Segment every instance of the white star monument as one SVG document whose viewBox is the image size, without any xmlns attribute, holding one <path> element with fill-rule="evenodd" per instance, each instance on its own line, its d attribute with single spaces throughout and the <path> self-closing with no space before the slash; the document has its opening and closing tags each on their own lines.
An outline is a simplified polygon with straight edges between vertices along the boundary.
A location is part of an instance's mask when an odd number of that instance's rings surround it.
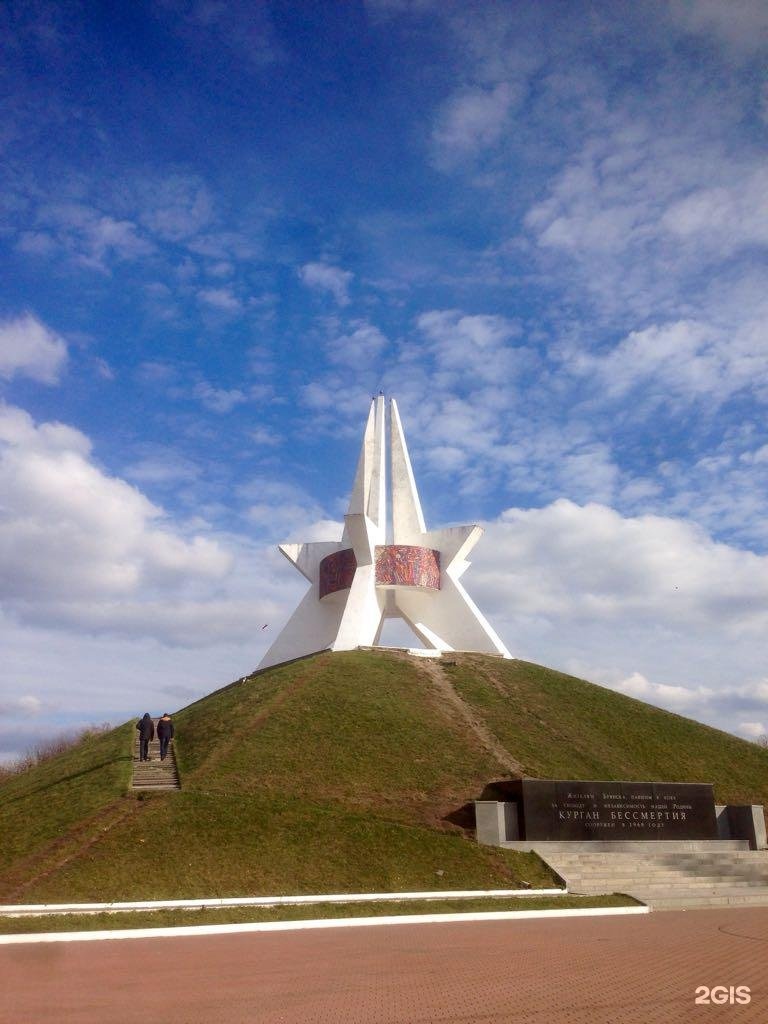
<svg viewBox="0 0 768 1024">
<path fill-rule="evenodd" d="M 465 559 L 482 535 L 482 527 L 472 525 L 433 530 L 426 529 L 396 402 L 390 399 L 390 492 L 391 522 L 387 528 L 387 499 L 385 399 L 381 396 L 372 400 L 341 542 L 283 543 L 278 548 L 312 585 L 258 666 L 263 668 L 323 650 L 339 651 L 378 646 L 385 619 L 403 618 L 426 648 L 422 653 L 438 654 L 455 650 L 478 652 L 510 658 L 510 653 L 459 582 L 470 563 Z"/>
</svg>

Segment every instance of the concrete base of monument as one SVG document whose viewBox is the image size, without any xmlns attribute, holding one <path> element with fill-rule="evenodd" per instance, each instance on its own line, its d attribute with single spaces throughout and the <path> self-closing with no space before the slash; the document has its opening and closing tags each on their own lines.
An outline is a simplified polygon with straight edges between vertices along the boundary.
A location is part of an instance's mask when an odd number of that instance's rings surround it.
<svg viewBox="0 0 768 1024">
<path fill-rule="evenodd" d="M 553 841 L 520 840 L 516 841 L 502 841 L 498 845 L 505 849 L 522 852 L 535 852 L 545 860 L 547 856 L 563 853 L 579 854 L 620 853 L 700 854 L 733 851 L 750 851 L 749 843 L 745 840 L 721 840 L 679 840 Z"/>
<path fill-rule="evenodd" d="M 423 648 L 380 645 L 372 645 L 364 646 L 360 645 L 356 650 L 380 652 L 378 651 L 401 653 L 416 657 L 431 658 L 439 659 L 444 657 L 449 659 L 458 654 L 476 654 L 476 651 L 453 649 L 442 650 L 433 648 Z M 491 652 L 483 652 L 484 657 L 504 660 L 504 655 Z"/>
<path fill-rule="evenodd" d="M 359 646 L 357 650 L 378 652 L 397 653 L 406 654 L 414 657 L 431 658 L 440 659 L 444 652 L 440 650 L 430 648 L 396 647 L 384 645 L 373 645 L 369 646 Z"/>
</svg>

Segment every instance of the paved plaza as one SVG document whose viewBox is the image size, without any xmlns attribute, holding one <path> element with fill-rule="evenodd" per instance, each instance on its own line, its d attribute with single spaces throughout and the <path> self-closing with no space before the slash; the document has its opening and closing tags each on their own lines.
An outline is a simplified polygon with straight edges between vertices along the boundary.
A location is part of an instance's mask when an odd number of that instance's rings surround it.
<svg viewBox="0 0 768 1024">
<path fill-rule="evenodd" d="M 669 1024 L 692 1021 L 768 1022 L 768 908 L 655 913 L 647 916 L 363 927 L 196 937 L 0 946 L 0 1021 L 4 1024 L 152 1024 L 156 1021 L 189 1024 L 415 1024 L 422 1022 L 476 1022 L 480 1024 Z M 712 995 L 726 1002 L 694 1005 L 698 986 L 719 987 Z M 750 988 L 749 1004 L 731 1003 L 731 986 Z"/>
</svg>

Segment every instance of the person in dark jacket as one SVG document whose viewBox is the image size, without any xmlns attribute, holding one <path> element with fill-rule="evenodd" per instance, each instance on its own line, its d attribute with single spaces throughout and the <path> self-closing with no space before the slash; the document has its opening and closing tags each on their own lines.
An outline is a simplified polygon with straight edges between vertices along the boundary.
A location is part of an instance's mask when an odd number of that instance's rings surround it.
<svg viewBox="0 0 768 1024">
<path fill-rule="evenodd" d="M 160 744 L 160 755 L 162 761 L 167 755 L 169 743 L 174 735 L 174 727 L 170 717 L 166 712 L 157 722 L 157 733 Z"/>
<path fill-rule="evenodd" d="M 140 750 L 140 761 L 149 761 L 149 744 L 154 737 L 154 725 L 149 713 L 145 713 L 135 727 L 139 730 Z"/>
</svg>

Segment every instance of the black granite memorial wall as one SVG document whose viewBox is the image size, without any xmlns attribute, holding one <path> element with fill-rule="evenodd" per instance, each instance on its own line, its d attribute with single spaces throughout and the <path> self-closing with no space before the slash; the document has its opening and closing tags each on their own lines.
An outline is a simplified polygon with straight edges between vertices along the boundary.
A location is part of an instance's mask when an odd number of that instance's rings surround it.
<svg viewBox="0 0 768 1024">
<path fill-rule="evenodd" d="M 535 780 L 525 779 L 494 784 L 500 799 L 517 803 L 519 839 L 547 841 L 625 840 L 697 840 L 718 838 L 713 789 L 711 784 Z"/>
</svg>

